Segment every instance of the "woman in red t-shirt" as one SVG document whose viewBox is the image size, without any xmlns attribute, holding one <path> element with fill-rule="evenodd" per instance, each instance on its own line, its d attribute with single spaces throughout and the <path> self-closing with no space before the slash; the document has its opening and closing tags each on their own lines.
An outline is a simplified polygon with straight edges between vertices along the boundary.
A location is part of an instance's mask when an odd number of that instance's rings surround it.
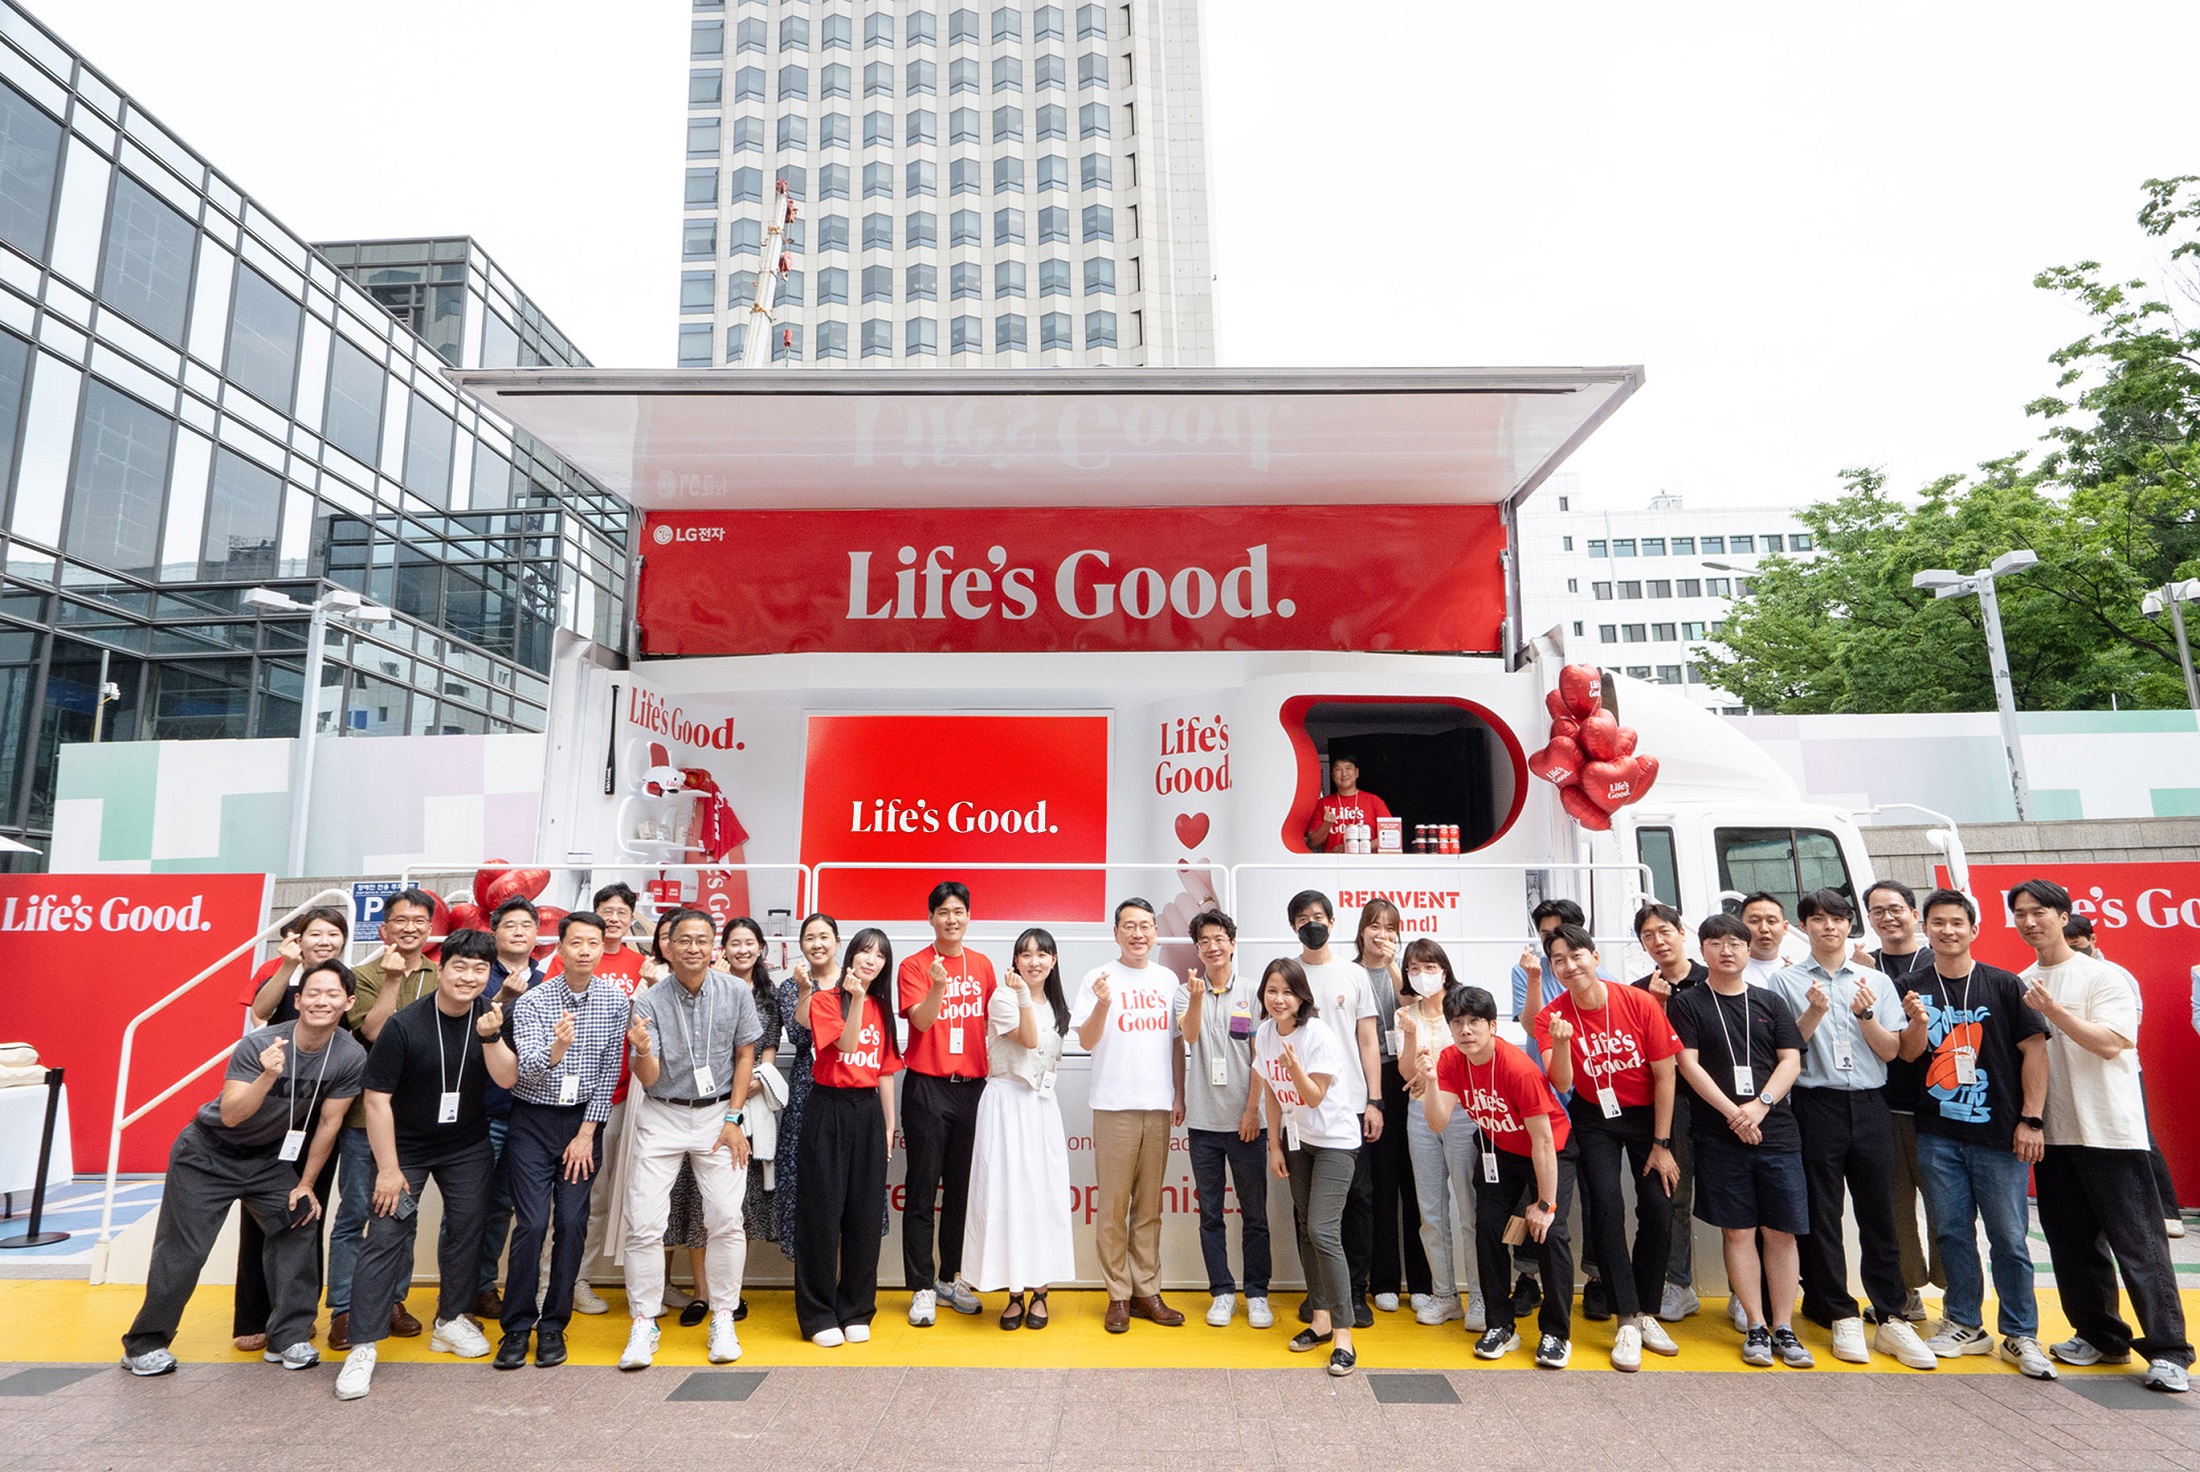
<svg viewBox="0 0 2200 1472">
<path fill-rule="evenodd" d="M 883 931 L 867 927 L 849 941 L 838 987 L 811 992 L 806 1021 L 814 1036 L 813 1080 L 799 1144 L 795 1285 L 796 1310 L 801 1332 L 820 1348 L 867 1342 L 875 1311 L 880 1238 L 871 1230 L 884 1209 L 887 1165 L 892 1153 L 895 1105 L 891 1076 L 902 1067 L 893 1023 L 896 999 L 891 945 Z"/>
<path fill-rule="evenodd" d="M 1456 1108 L 1465 1107 L 1480 1133 L 1480 1155 L 1476 1178 L 1476 1248 L 1483 1282 L 1504 1283 L 1509 1245 L 1504 1239 L 1509 1221 L 1519 1216 L 1536 1244 L 1544 1289 L 1535 1362 L 1544 1368 L 1563 1369 L 1570 1359 L 1570 1325 L 1574 1263 L 1565 1225 L 1573 1189 L 1575 1153 L 1568 1118 L 1549 1082 L 1522 1050 L 1497 1036 L 1495 999 L 1481 987 L 1460 987 L 1445 993 L 1444 1012 L 1457 1046 L 1439 1057 L 1434 1084 L 1423 1091 L 1423 1105 L 1429 1129 L 1441 1134 Z M 1494 1292 L 1485 1298 L 1488 1326 L 1475 1345 L 1476 1356 L 1494 1360 L 1518 1348 L 1510 1296 Z"/>
</svg>

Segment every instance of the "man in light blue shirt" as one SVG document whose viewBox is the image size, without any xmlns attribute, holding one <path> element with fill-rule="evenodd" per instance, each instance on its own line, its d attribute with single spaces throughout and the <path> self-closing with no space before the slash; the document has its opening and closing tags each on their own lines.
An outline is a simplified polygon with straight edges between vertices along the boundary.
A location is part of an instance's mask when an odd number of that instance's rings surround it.
<svg viewBox="0 0 2200 1472">
<path fill-rule="evenodd" d="M 1884 1086 L 1907 1024 L 1896 989 L 1885 977 L 1852 961 L 1851 938 L 1855 909 L 1839 891 L 1823 889 L 1802 895 L 1797 910 L 1811 944 L 1811 958 L 1774 973 L 1765 984 L 1793 1009 L 1806 1046 L 1792 1104 L 1801 1135 L 1811 1229 L 1800 1241 L 1804 1315 L 1831 1329 L 1835 1358 L 1869 1364 L 1860 1307 L 1849 1290 L 1844 1230 L 1844 1196 L 1851 1196 L 1860 1237 L 1860 1271 L 1879 1325 L 1873 1347 L 1915 1369 L 1932 1369 L 1938 1361 L 1901 1314 L 1907 1296 L 1894 1224 L 1894 1128 Z"/>
</svg>

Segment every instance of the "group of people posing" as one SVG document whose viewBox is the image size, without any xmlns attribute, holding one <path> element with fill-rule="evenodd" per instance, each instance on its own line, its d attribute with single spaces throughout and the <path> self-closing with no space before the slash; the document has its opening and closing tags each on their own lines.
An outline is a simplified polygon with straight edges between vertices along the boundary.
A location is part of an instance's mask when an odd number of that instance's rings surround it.
<svg viewBox="0 0 2200 1472">
<path fill-rule="evenodd" d="M 1287 1184 L 1307 1287 L 1288 1348 L 1354 1371 L 1353 1331 L 1409 1304 L 1419 1324 L 1463 1323 L 1484 1360 L 1518 1353 L 1531 1314 L 1538 1366 L 1570 1363 L 1576 1272 L 1568 1219 L 1580 1184 L 1586 1319 L 1611 1322 L 1614 1367 L 1678 1350 L 1663 1324 L 1696 1312 L 1688 1213 L 1719 1230 L 1744 1362 L 1810 1366 L 1795 1311 L 1828 1331 L 1835 1358 L 1930 1369 L 1942 1358 L 1994 1352 L 2032 1376 L 2140 1356 L 2149 1388 L 2182 1392 L 2192 1357 L 2166 1244 L 2136 1060 L 2138 987 L 2102 958 L 2058 885 L 2030 880 L 2007 896 L 2016 927 L 2038 956 L 2021 977 L 1972 960 L 1978 913 L 1965 895 L 1879 882 L 1864 897 L 1878 950 L 1855 944 L 1851 902 L 1831 889 L 1800 897 L 1808 959 L 1785 963 L 1786 909 L 1762 893 L 1688 931 L 1672 907 L 1644 905 L 1634 931 L 1655 969 L 1627 985 L 1608 972 L 1575 904 L 1548 900 L 1511 982 L 1526 1047 L 1500 1037 L 1498 1003 L 1381 900 L 1366 906 L 1346 957 L 1327 895 L 1307 890 L 1287 906 L 1301 952 L 1242 975 L 1232 917 L 1209 909 L 1188 926 L 1199 964 L 1180 978 L 1157 962 L 1158 912 L 1141 898 L 1114 908 L 1116 959 L 1065 985 L 1053 936 L 1035 927 L 1016 937 L 1005 976 L 965 941 L 972 897 L 951 880 L 927 896 L 934 942 L 896 965 L 886 934 L 807 916 L 791 976 L 773 978 L 757 922 L 677 909 L 659 919 L 646 954 L 621 945 L 636 899 L 620 885 L 560 921 L 555 958 L 538 964 L 534 907 L 516 899 L 424 960 L 434 900 L 411 890 L 387 902 L 380 955 L 347 969 L 342 912 L 308 911 L 262 980 L 221 1089 L 174 1145 L 144 1305 L 124 1340 L 124 1367 L 142 1376 L 175 1369 L 168 1347 L 226 1212 L 243 1204 L 237 1343 L 291 1369 L 310 1367 L 324 1286 L 341 1399 L 368 1394 L 381 1338 L 422 1330 L 406 1311 L 421 1192 L 433 1178 L 443 1201 L 433 1348 L 511 1369 L 564 1363 L 569 1315 L 608 1307 L 588 1284 L 597 1254 L 623 1264 L 631 1325 L 620 1368 L 653 1362 L 674 1248 L 690 1250 L 696 1290 L 681 1319 L 705 1329 L 709 1360 L 735 1361 L 748 1241 L 776 1241 L 792 1261 L 800 1333 L 826 1349 L 870 1338 L 896 1133 L 907 1145 L 902 1267 L 918 1328 L 1005 1290 L 1002 1330 L 1046 1328 L 1049 1286 L 1076 1276 L 1068 1147 L 1055 1089 L 1065 1039 L 1088 1052 L 1095 1235 L 1109 1333 L 1186 1321 L 1160 1294 L 1161 1205 L 1172 1130 L 1186 1127 L 1210 1300 L 1206 1323 L 1271 1328 L 1268 1182 Z M 2072 1338 L 2040 1346 L 2025 1228 L 2031 1176 Z M 1998 1340 L 1983 1327 L 1982 1221 L 1997 1292 Z M 1845 1215 L 1854 1214 L 1865 1305 L 1850 1294 Z M 1922 1337 L 1925 1285 L 1944 1288 L 1939 1324 Z M 1242 1272 L 1232 1269 L 1226 1203 L 1234 1191 Z M 319 1227 L 333 1187 L 335 1228 L 323 1271 Z M 2140 1329 L 2118 1316 L 2119 1269 Z"/>
</svg>

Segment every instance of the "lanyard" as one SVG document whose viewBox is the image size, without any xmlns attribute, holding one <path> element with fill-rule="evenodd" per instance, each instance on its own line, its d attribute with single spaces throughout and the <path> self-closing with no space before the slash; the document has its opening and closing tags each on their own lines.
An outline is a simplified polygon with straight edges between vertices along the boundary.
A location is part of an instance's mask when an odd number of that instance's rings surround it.
<svg viewBox="0 0 2200 1472">
<path fill-rule="evenodd" d="M 1744 1010 L 1744 1047 L 1739 1066 L 1750 1070 L 1753 1078 L 1752 1044 L 1749 1015 L 1749 992 L 1745 989 L 1740 999 Z M 1731 1066 L 1735 1060 L 1730 1033 L 1724 1019 L 1723 997 L 1714 990 L 1714 1011 L 1719 1023 Z"/>
<path fill-rule="evenodd" d="M 1963 993 L 1959 1011 L 1963 1017 L 1968 1018 L 1970 1011 L 1968 1001 L 1972 978 L 1975 974 L 1975 962 L 1963 979 Z M 1949 980 L 1940 974 L 1936 965 L 1933 969 L 1936 984 L 1945 996 L 1951 984 Z M 1951 1023 L 1950 1031 L 1961 1023 Z"/>
<path fill-rule="evenodd" d="M 1461 1056 L 1466 1068 L 1470 1096 L 1468 1113 L 1485 1135 L 1495 1137 L 1497 1122 L 1494 1116 L 1487 1120 L 1474 1110 L 1471 1096 L 1475 1093 L 1474 1066 L 1462 1048 Z M 1493 1048 L 1490 1064 L 1490 1094 L 1494 1097 L 1499 1097 L 1496 1087 L 1496 1055 Z"/>
<path fill-rule="evenodd" d="M 674 1010 L 680 1026 L 683 1044 L 687 1051 L 687 1063 L 692 1072 L 699 1064 L 699 1060 L 707 1060 L 711 1055 L 711 1016 L 706 995 L 710 978 L 707 973 L 704 982 L 692 998 L 686 997 L 685 988 L 681 987 L 684 1002 Z M 692 1033 L 686 1015 L 688 1002 L 692 1002 L 702 1007 L 704 1047 L 701 1055 L 695 1051 Z M 674 985 L 679 986 L 678 980 L 674 977 Z M 700 1065 L 707 1067 L 707 1061 Z"/>
<path fill-rule="evenodd" d="M 320 1049 L 320 1066 L 309 1100 L 307 1118 L 310 1123 L 316 1108 L 334 1038 L 333 1032 Z M 297 1075 L 294 1070 L 290 1075 L 288 1100 L 286 1106 L 286 1132 L 295 1131 L 299 1128 L 295 1113 L 295 1102 Z M 291 1041 L 295 1047 L 295 1029 Z"/>
<path fill-rule="evenodd" d="M 1606 983 L 1607 997 L 1605 1006 L 1599 1010 L 1605 1022 L 1601 1029 L 1593 1030 L 1588 1027 L 1588 1011 L 1575 1000 L 1574 1009 L 1582 1034 L 1591 1039 L 1608 1038 L 1618 1033 L 1619 1029 L 1611 1023 L 1610 983 Z M 1600 1074 L 1592 1064 L 1589 1053 L 1585 1049 L 1582 1061 L 1582 1071 L 1590 1077 L 1594 1089 Z M 1601 1075 L 1604 1080 L 1612 1079 L 1619 1070 L 1615 1064 L 1607 1067 Z M 1613 1055 L 1608 1051 L 1605 1056 L 1608 1060 Z M 1494 1084 L 1494 1063 L 1493 1059 L 1493 1080 Z"/>
<path fill-rule="evenodd" d="M 439 1067 L 439 1084 L 446 1077 L 447 1061 L 442 1035 L 443 1015 L 438 1007 L 435 1011 L 436 1022 L 435 1033 L 438 1045 Z M 462 1083 L 467 1051 L 462 1047 L 458 1075 L 442 1092 L 453 1095 L 458 1092 Z M 462 1026 L 471 1019 L 461 1018 Z"/>
</svg>

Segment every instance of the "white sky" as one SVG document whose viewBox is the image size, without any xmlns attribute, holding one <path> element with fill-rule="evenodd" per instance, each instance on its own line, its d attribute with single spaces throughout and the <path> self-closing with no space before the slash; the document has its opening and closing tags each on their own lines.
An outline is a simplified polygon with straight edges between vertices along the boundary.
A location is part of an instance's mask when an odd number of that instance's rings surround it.
<svg viewBox="0 0 2200 1472">
<path fill-rule="evenodd" d="M 2091 258 L 2152 275 L 2164 254 L 2133 225 L 2143 178 L 2200 171 L 2187 62 L 2200 51 L 2200 7 L 2187 0 L 2110 0 L 2085 8 L 2011 0 L 1545 5 L 1466 0 L 1205 0 L 1221 354 L 1226 365 L 1644 363 L 1649 384 L 1572 463 L 1590 500 L 1628 506 L 1668 489 L 1705 504 L 1803 501 L 1829 493 L 1842 466 L 1881 463 L 1901 489 L 2036 442 L 2022 404 L 2053 387 L 2047 353 L 2083 330 L 2076 314 L 2029 284 L 2039 268 Z M 41 0 L 32 10 L 292 228 L 310 239 L 470 232 L 599 365 L 664 367 L 673 357 L 687 12 L 685 0 L 393 0 L 343 7 L 284 0 Z"/>
</svg>

